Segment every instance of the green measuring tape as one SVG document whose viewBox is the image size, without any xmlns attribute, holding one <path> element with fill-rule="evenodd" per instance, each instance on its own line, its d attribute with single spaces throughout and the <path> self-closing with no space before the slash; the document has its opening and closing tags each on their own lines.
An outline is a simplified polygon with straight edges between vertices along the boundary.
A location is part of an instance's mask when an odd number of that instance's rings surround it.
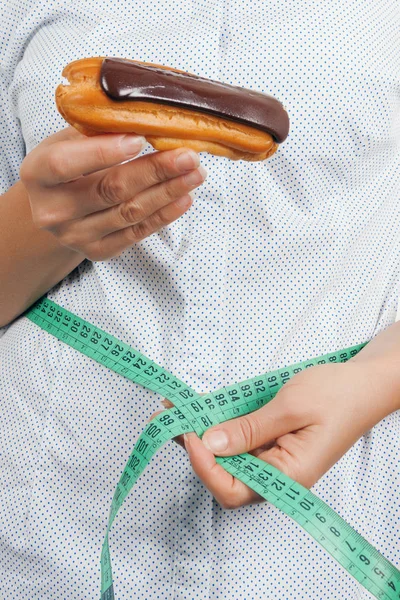
<svg viewBox="0 0 400 600">
<path fill-rule="evenodd" d="M 114 596 L 108 534 L 119 508 L 152 457 L 165 442 L 185 432 L 195 431 L 200 438 L 209 427 L 251 412 L 268 403 L 293 375 L 314 365 L 346 361 L 358 353 L 366 343 L 335 352 L 236 383 L 207 394 L 201 395 L 138 351 L 44 297 L 25 313 L 30 320 L 60 340 L 112 370 L 170 400 L 175 406 L 164 411 L 148 423 L 134 447 L 116 488 L 110 509 L 109 520 L 101 555 L 101 600 L 114 600 Z M 386 600 L 400 600 L 400 571 L 384 557 L 325 503 L 311 492 L 271 465 L 247 453 L 235 456 L 215 458 L 220 465 L 294 520 L 331 554 L 338 563 L 376 598 Z"/>
</svg>

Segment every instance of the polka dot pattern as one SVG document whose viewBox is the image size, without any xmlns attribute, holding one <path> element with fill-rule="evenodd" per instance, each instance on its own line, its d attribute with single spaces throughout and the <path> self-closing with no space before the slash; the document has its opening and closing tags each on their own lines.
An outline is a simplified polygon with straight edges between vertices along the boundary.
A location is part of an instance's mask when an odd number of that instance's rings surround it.
<svg viewBox="0 0 400 600">
<path fill-rule="evenodd" d="M 111 55 L 160 63 L 274 95 L 284 103 L 292 123 L 288 139 L 270 160 L 254 164 L 201 155 L 209 175 L 189 211 L 175 223 L 107 262 L 84 262 L 48 293 L 51 299 L 142 351 L 202 393 L 278 367 L 368 340 L 394 321 L 399 296 L 400 202 L 400 11 L 397 0 L 338 1 L 188 0 L 87 0 L 84 4 L 69 0 L 10 0 L 0 5 L 0 192 L 4 192 L 17 180 L 21 161 L 42 140 L 66 126 L 54 105 L 54 91 L 66 63 L 84 56 Z M 0 332 L 0 583 L 13 600 L 89 599 L 99 596 L 100 552 L 114 489 L 132 446 L 151 414 L 160 408 L 160 398 L 91 361 L 21 317 Z M 363 600 L 371 597 L 298 526 L 268 503 L 228 511 L 221 508 L 193 473 L 185 451 L 170 442 L 156 455 L 121 510 L 109 537 L 118 599 L 228 600 L 250 599 Z M 315 492 L 398 566 L 400 562 L 398 489 L 400 485 L 400 417 L 395 412 L 367 433 L 315 486 Z"/>
</svg>

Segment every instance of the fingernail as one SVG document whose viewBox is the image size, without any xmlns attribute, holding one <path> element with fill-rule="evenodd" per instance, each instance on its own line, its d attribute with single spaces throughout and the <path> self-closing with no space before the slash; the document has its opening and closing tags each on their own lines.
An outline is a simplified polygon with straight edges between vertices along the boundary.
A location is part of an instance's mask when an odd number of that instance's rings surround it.
<svg viewBox="0 0 400 600">
<path fill-rule="evenodd" d="M 200 159 L 197 153 L 191 150 L 185 151 L 178 155 L 175 161 L 177 168 L 182 172 L 186 172 L 198 167 L 200 163 Z"/>
<path fill-rule="evenodd" d="M 191 447 L 191 438 L 195 437 L 193 433 L 185 433 L 183 437 L 185 448 L 188 452 Z"/>
<path fill-rule="evenodd" d="M 120 146 L 123 152 L 128 156 L 132 156 L 140 152 L 144 148 L 147 143 L 146 139 L 142 136 L 132 135 L 124 135 L 120 142 Z"/>
<path fill-rule="evenodd" d="M 192 202 L 193 202 L 193 198 L 191 194 L 191 193 L 188 194 L 182 197 L 175 202 L 176 205 L 181 208 L 185 208 L 191 206 Z"/>
<path fill-rule="evenodd" d="M 205 432 L 202 439 L 204 446 L 214 453 L 217 453 L 225 450 L 228 446 L 228 442 L 229 442 L 227 434 L 224 431 L 220 430 L 219 431 L 209 432 Z"/>
<path fill-rule="evenodd" d="M 188 185 L 197 185 L 201 183 L 206 179 L 207 173 L 206 169 L 202 166 L 199 167 L 199 168 L 190 173 L 184 177 L 185 181 Z"/>
</svg>

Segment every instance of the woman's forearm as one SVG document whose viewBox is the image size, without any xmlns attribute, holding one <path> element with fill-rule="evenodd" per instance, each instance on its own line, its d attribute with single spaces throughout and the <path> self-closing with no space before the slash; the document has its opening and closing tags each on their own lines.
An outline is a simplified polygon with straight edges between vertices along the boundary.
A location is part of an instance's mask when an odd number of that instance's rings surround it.
<svg viewBox="0 0 400 600">
<path fill-rule="evenodd" d="M 351 360 L 354 362 L 363 363 L 367 368 L 371 375 L 371 381 L 375 382 L 377 402 L 385 402 L 387 405 L 387 413 L 400 409 L 400 320 L 389 326 L 372 340 Z"/>
<path fill-rule="evenodd" d="M 35 301 L 61 280 L 77 266 L 85 258 L 82 254 L 59 244 L 55 236 L 48 232 L 37 228 L 33 223 L 28 195 L 24 186 L 21 182 L 16 182 L 0 199 L 0 327 L 8 324 L 18 316 Z"/>
</svg>

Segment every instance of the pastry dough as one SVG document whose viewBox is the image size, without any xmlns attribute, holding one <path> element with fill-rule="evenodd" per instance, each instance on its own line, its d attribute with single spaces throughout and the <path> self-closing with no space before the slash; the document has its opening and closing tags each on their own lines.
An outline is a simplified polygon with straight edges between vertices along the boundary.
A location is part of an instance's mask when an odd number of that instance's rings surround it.
<svg viewBox="0 0 400 600">
<path fill-rule="evenodd" d="M 94 57 L 73 61 L 65 67 L 62 74 L 68 80 L 69 85 L 60 84 L 56 90 L 56 102 L 58 110 L 66 121 L 87 136 L 103 133 L 134 133 L 144 136 L 155 149 L 164 150 L 182 147 L 191 148 L 198 152 L 208 152 L 233 159 L 241 159 L 253 161 L 263 160 L 271 156 L 277 149 L 279 145 L 270 133 L 233 120 L 211 114 L 158 102 L 153 102 L 138 100 L 114 100 L 107 95 L 100 84 L 100 73 L 104 57 Z M 137 65 L 149 66 L 180 73 L 185 72 L 158 65 L 131 61 Z"/>
</svg>

